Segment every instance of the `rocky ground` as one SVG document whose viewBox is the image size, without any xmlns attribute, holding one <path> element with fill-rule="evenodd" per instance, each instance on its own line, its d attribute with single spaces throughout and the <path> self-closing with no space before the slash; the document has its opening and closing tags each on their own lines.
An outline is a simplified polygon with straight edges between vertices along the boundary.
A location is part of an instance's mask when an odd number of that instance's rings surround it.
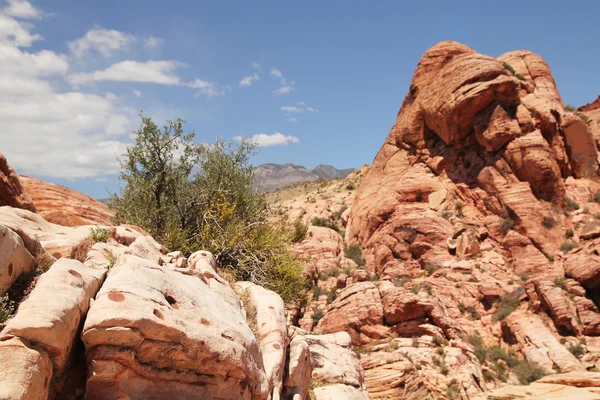
<svg viewBox="0 0 600 400">
<path fill-rule="evenodd" d="M 0 156 L 0 292 L 19 302 L 15 316 L 8 316 L 0 336 L 0 399 L 113 399 L 118 398 L 321 399 L 600 399 L 600 187 L 597 149 L 600 139 L 600 101 L 576 109 L 563 103 L 546 62 L 535 54 L 518 50 L 492 59 L 456 42 L 442 42 L 427 51 L 419 63 L 394 126 L 373 163 L 342 179 L 302 183 L 268 195 L 275 216 L 308 224 L 306 236 L 293 245 L 292 251 L 307 262 L 305 271 L 314 284 L 308 303 L 300 308 L 285 306 L 277 294 L 247 282 L 230 283 L 220 277 L 211 253 L 200 251 L 188 257 L 170 252 L 137 227 L 112 225 L 101 207 L 95 216 L 85 210 L 97 205 L 82 197 L 57 224 L 44 220 L 58 203 L 59 195 L 32 190 L 10 168 Z"/>
</svg>

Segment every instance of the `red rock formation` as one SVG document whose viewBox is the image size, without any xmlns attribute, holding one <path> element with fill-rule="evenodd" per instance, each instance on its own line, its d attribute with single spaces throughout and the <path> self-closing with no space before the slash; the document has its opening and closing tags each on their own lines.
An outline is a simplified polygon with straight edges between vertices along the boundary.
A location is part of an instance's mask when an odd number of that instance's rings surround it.
<svg viewBox="0 0 600 400">
<path fill-rule="evenodd" d="M 24 209 L 35 212 L 36 208 L 31 198 L 26 191 L 14 170 L 9 166 L 7 161 L 3 154 L 0 153 L 0 206 L 9 206 Z"/>
<path fill-rule="evenodd" d="M 96 224 L 103 225 L 111 225 L 114 214 L 106 205 L 83 194 L 59 185 L 42 181 L 42 180 L 21 175 L 20 178 L 25 188 L 33 200 L 39 214 L 44 217 L 47 221 L 60 225 L 69 226 L 92 225 Z"/>
<path fill-rule="evenodd" d="M 578 108 L 578 111 L 591 111 L 600 109 L 600 94 L 594 101 Z"/>
<path fill-rule="evenodd" d="M 427 51 L 419 63 L 395 124 L 358 191 L 350 214 L 346 239 L 349 244 L 358 243 L 364 248 L 368 269 L 381 273 L 384 266 L 395 260 L 425 259 L 435 253 L 438 260 L 456 217 L 478 223 L 491 214 L 512 221 L 512 228 L 529 239 L 534 247 L 548 257 L 553 256 L 562 240 L 560 229 L 556 229 L 563 217 L 558 209 L 566 204 L 565 177 L 596 177 L 598 172 L 597 152 L 593 136 L 583 121 L 574 114 L 565 110 L 549 68 L 541 57 L 526 51 L 511 52 L 494 59 L 477 53 L 465 45 L 454 42 L 441 42 Z M 444 189 L 454 197 L 445 207 L 428 205 L 429 195 Z M 547 271 L 541 258 L 531 272 L 538 273 Z M 418 254 L 410 253 L 409 248 L 415 241 L 420 243 Z M 470 210 L 465 217 L 463 210 Z"/>
</svg>

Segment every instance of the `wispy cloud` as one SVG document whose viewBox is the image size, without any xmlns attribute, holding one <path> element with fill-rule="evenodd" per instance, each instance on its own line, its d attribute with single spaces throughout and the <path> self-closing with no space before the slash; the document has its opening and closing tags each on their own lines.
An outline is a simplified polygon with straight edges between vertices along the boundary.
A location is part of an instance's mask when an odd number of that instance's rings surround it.
<svg viewBox="0 0 600 400">
<path fill-rule="evenodd" d="M 240 80 L 239 85 L 241 87 L 247 87 L 251 86 L 253 82 L 260 80 L 260 78 L 258 74 L 254 73 L 254 74 L 246 76 Z"/>
<path fill-rule="evenodd" d="M 67 43 L 71 52 L 77 59 L 81 59 L 91 53 L 96 52 L 103 56 L 107 57 L 116 52 L 125 50 L 130 43 L 135 40 L 134 36 L 115 30 L 109 30 L 99 27 L 95 27 L 87 32 L 82 38 Z"/>
<path fill-rule="evenodd" d="M 141 93 L 142 95 L 141 91 L 137 90 L 133 90 L 133 94 L 137 97 L 141 97 Z"/>
<path fill-rule="evenodd" d="M 198 89 L 197 94 L 204 94 L 210 97 L 220 95 L 224 95 L 227 91 L 226 87 L 218 87 L 215 83 L 202 80 L 197 78 L 189 82 L 184 82 L 175 72 L 176 68 L 186 67 L 186 64 L 171 60 L 153 61 L 140 62 L 128 60 L 116 63 L 103 70 L 99 70 L 89 73 L 83 73 L 73 74 L 68 77 L 68 81 L 74 85 L 85 85 L 102 81 L 136 82 L 191 87 L 189 88 Z"/>
<path fill-rule="evenodd" d="M 3 9 L 2 8 L 2 13 L 8 16 L 17 18 L 30 19 L 38 19 L 43 17 L 44 13 L 40 10 L 32 6 L 28 1 L 20 0 L 7 0 L 8 5 Z"/>
<path fill-rule="evenodd" d="M 144 39 L 144 47 L 147 48 L 155 48 L 160 46 L 163 44 L 164 40 L 161 38 L 153 36 L 151 36 Z"/>
<path fill-rule="evenodd" d="M 283 106 L 279 109 L 284 112 L 287 117 L 288 115 L 288 121 L 293 122 L 297 122 L 296 118 L 291 116 L 291 114 L 299 114 L 305 112 L 305 111 L 310 112 L 318 112 L 319 110 L 313 107 L 305 107 L 306 103 L 302 101 L 298 101 L 295 105 L 291 106 Z"/>
<path fill-rule="evenodd" d="M 265 133 L 256 134 L 248 138 L 250 140 L 254 142 L 261 147 L 265 147 L 281 145 L 287 145 L 290 143 L 299 143 L 299 139 L 297 137 L 289 135 L 287 136 L 279 132 L 277 132 L 270 135 Z M 233 140 L 240 141 L 243 139 L 242 136 L 236 136 Z"/>
<path fill-rule="evenodd" d="M 254 62 L 251 64 L 251 68 L 257 71 L 261 72 L 262 70 L 261 65 L 256 62 Z"/>
<path fill-rule="evenodd" d="M 295 85 L 295 81 L 288 82 L 284 76 L 281 70 L 274 67 L 270 70 L 270 75 L 278 79 L 281 85 L 279 88 L 273 91 L 273 96 L 278 96 L 288 94 L 296 90 Z"/>
</svg>

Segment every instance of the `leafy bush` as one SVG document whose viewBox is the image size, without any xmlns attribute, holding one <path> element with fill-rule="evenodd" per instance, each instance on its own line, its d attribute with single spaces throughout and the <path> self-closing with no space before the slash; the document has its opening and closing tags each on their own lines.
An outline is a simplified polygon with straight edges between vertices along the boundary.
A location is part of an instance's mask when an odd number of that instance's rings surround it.
<svg viewBox="0 0 600 400">
<path fill-rule="evenodd" d="M 593 201 L 597 203 L 600 203 L 600 191 L 599 191 L 595 193 L 593 197 Z"/>
<path fill-rule="evenodd" d="M 571 211 L 574 211 L 579 209 L 580 207 L 578 203 L 572 199 L 567 197 L 566 199 L 567 209 Z"/>
<path fill-rule="evenodd" d="M 9 298 L 8 294 L 5 295 L 1 297 L 0 298 L 0 324 L 5 322 L 13 315 L 15 311 L 14 302 Z"/>
<path fill-rule="evenodd" d="M 584 121 L 586 124 L 589 123 L 589 117 L 579 112 L 575 112 L 575 115 Z"/>
<path fill-rule="evenodd" d="M 362 251 L 359 245 L 358 244 L 354 244 L 352 245 L 344 248 L 344 256 L 352 260 L 360 267 L 361 267 L 365 265 L 365 261 L 362 257 Z"/>
<path fill-rule="evenodd" d="M 464 204 L 460 201 L 455 204 L 455 209 L 459 218 L 463 218 L 464 216 L 463 210 L 464 208 Z"/>
<path fill-rule="evenodd" d="M 316 326 L 324 314 L 323 314 L 322 310 L 317 309 L 315 310 L 314 310 L 311 317 L 313 321 L 315 326 Z"/>
<path fill-rule="evenodd" d="M 110 239 L 111 235 L 110 231 L 106 229 L 97 227 L 95 228 L 90 228 L 90 236 L 92 240 L 96 243 L 101 242 L 106 243 Z"/>
<path fill-rule="evenodd" d="M 584 354 L 584 350 L 582 345 L 580 344 L 577 344 L 569 346 L 569 350 L 575 357 L 579 357 L 583 355 Z"/>
<path fill-rule="evenodd" d="M 237 280 L 248 280 L 277 292 L 286 303 L 305 301 L 308 283 L 303 273 L 303 264 L 288 251 L 287 244 L 302 234 L 285 222 L 269 222 L 265 195 L 255 190 L 253 171 L 248 159 L 255 154 L 256 143 L 242 139 L 238 146 L 217 138 L 212 145 L 193 142 L 194 133 L 184 134 L 182 119 L 169 121 L 162 130 L 149 118 L 142 116 L 141 126 L 134 134 L 135 144 L 129 146 L 121 161 L 120 179 L 122 184 L 120 192 L 112 195 L 108 205 L 116 210 L 116 222 L 138 225 L 173 251 L 179 250 L 187 254 L 203 249 L 214 253 L 218 266 Z"/>
<path fill-rule="evenodd" d="M 542 226 L 546 229 L 551 229 L 556 225 L 556 221 L 553 218 L 549 217 L 544 217 L 542 221 Z"/>
<path fill-rule="evenodd" d="M 348 206 L 346 205 L 344 205 L 337 211 L 333 214 L 333 217 L 335 221 L 336 221 L 340 220 L 342 215 L 348 208 Z"/>
<path fill-rule="evenodd" d="M 515 223 L 514 219 L 509 216 L 508 212 L 504 212 L 500 221 L 500 227 L 501 231 L 505 234 L 514 227 Z"/>
<path fill-rule="evenodd" d="M 493 316 L 496 321 L 501 321 L 505 319 L 509 315 L 519 307 L 520 301 L 518 297 L 510 294 L 504 296 L 500 299 L 498 303 L 498 307 Z"/>
<path fill-rule="evenodd" d="M 536 365 L 531 363 L 526 360 L 520 360 L 512 369 L 515 374 L 519 380 L 523 384 L 529 384 L 535 381 L 541 379 L 546 374 L 543 369 Z"/>
<path fill-rule="evenodd" d="M 577 109 L 574 106 L 566 104 L 568 105 L 565 106 L 565 110 L 568 111 L 573 112 Z"/>
<path fill-rule="evenodd" d="M 437 271 L 440 267 L 436 265 L 429 263 L 424 266 L 424 270 L 425 270 L 428 276 L 430 276 Z"/>
<path fill-rule="evenodd" d="M 506 69 L 514 75 L 516 72 L 513 67 L 508 64 L 509 63 L 504 62 L 503 65 L 505 69 Z"/>
<path fill-rule="evenodd" d="M 308 227 L 307 225 L 303 223 L 302 219 L 299 217 L 294 221 L 293 226 L 293 231 L 291 237 L 291 242 L 293 243 L 297 243 L 303 241 L 306 237 L 306 235 L 308 231 Z"/>
<path fill-rule="evenodd" d="M 335 231 L 341 234 L 341 229 L 337 226 L 336 222 L 329 218 L 319 217 L 315 217 L 311 222 L 312 225 L 320 227 L 326 227 Z"/>
<path fill-rule="evenodd" d="M 563 277 L 559 277 L 554 280 L 555 285 L 561 289 L 566 291 L 566 284 L 565 286 L 566 279 Z"/>
<path fill-rule="evenodd" d="M 577 244 L 575 242 L 571 241 L 566 241 L 561 244 L 560 249 L 562 252 L 567 253 L 576 247 L 577 247 Z"/>
<path fill-rule="evenodd" d="M 514 76 L 518 79 L 522 81 L 524 81 L 527 79 L 524 76 L 518 73 L 514 74 Z"/>
<path fill-rule="evenodd" d="M 574 237 L 574 231 L 571 229 L 567 229 L 565 232 L 565 237 L 566 239 L 570 239 Z"/>
</svg>

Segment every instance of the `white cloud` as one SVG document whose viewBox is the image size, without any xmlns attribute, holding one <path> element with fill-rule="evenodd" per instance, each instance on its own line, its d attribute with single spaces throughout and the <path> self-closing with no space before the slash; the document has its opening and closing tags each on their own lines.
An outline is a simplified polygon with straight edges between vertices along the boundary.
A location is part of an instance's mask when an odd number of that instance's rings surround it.
<svg viewBox="0 0 600 400">
<path fill-rule="evenodd" d="M 127 60 L 113 64 L 104 70 L 98 70 L 91 73 L 82 73 L 71 75 L 69 79 L 71 83 L 77 85 L 101 81 L 141 82 L 148 82 L 160 84 L 175 85 L 181 84 L 180 78 L 172 72 L 178 67 L 179 62 L 173 61 L 154 61 L 140 62 Z"/>
<path fill-rule="evenodd" d="M 292 113 L 301 113 L 305 110 L 303 108 L 294 106 L 283 106 L 279 109 L 285 112 Z"/>
<path fill-rule="evenodd" d="M 42 11 L 32 6 L 28 1 L 20 0 L 7 0 L 8 6 L 1 11 L 8 16 L 19 18 L 23 18 L 38 19 L 44 17 Z"/>
<path fill-rule="evenodd" d="M 81 59 L 92 52 L 96 52 L 106 57 L 118 51 L 124 50 L 135 38 L 131 35 L 115 30 L 109 30 L 99 27 L 95 27 L 87 32 L 85 36 L 77 40 L 69 42 L 68 46 L 71 52 L 76 58 Z"/>
<path fill-rule="evenodd" d="M 290 122 L 298 122 L 298 120 L 296 118 L 292 117 L 287 120 Z"/>
<path fill-rule="evenodd" d="M 282 72 L 276 68 L 272 68 L 270 74 L 275 77 L 281 79 L 283 76 Z"/>
<path fill-rule="evenodd" d="M 139 97 L 137 98 L 141 97 L 141 93 L 142 95 L 141 91 L 137 90 L 133 90 L 133 94 L 137 97 Z"/>
<path fill-rule="evenodd" d="M 282 86 L 272 92 L 274 96 L 278 96 L 291 93 L 296 90 L 295 85 L 295 81 L 288 82 L 281 71 L 276 68 L 272 68 L 270 74 L 279 80 Z"/>
<path fill-rule="evenodd" d="M 103 70 L 99 70 L 89 73 L 81 73 L 70 75 L 67 80 L 73 85 L 84 85 L 102 81 L 137 82 L 161 84 L 165 85 L 186 86 L 194 89 L 198 89 L 197 94 L 204 94 L 210 97 L 220 95 L 224 95 L 227 90 L 226 86 L 220 88 L 214 83 L 201 80 L 197 78 L 189 82 L 184 82 L 173 70 L 187 65 L 173 60 L 150 61 L 142 62 L 128 60 L 116 63 Z"/>
<path fill-rule="evenodd" d="M 103 177 L 101 178 L 96 178 L 95 181 L 98 182 L 108 182 L 108 179 Z"/>
<path fill-rule="evenodd" d="M 307 107 L 306 110 L 310 112 L 319 112 L 319 110 L 315 108 L 311 107 Z"/>
<path fill-rule="evenodd" d="M 295 87 L 289 86 L 283 86 L 273 91 L 274 96 L 278 96 L 291 93 L 291 92 L 296 90 Z"/>
<path fill-rule="evenodd" d="M 256 134 L 249 138 L 248 139 L 256 143 L 258 146 L 265 147 L 281 145 L 287 145 L 290 143 L 299 143 L 299 139 L 294 136 L 287 136 L 281 133 L 277 132 L 271 135 L 263 133 Z M 242 141 L 242 136 L 237 136 L 233 139 L 237 141 Z"/>
<path fill-rule="evenodd" d="M 258 74 L 255 73 L 251 75 L 245 77 L 240 80 L 239 85 L 241 87 L 246 87 L 251 86 L 253 82 L 260 80 L 260 78 Z"/>
<path fill-rule="evenodd" d="M 39 34 L 31 34 L 29 30 L 29 24 L 22 22 L 16 20 L 7 15 L 0 13 L 0 42 L 10 43 L 19 47 L 30 47 L 32 42 L 43 39 Z"/>
<path fill-rule="evenodd" d="M 164 41 L 163 39 L 158 37 L 151 36 L 149 37 L 144 39 L 144 47 L 147 48 L 154 48 L 158 47 L 162 45 Z"/>
<path fill-rule="evenodd" d="M 262 71 L 261 65 L 256 62 L 254 62 L 251 64 L 251 68 L 255 70 L 260 72 L 261 71 Z"/>
<path fill-rule="evenodd" d="M 297 103 L 296 101 L 296 105 L 300 106 L 304 106 L 305 104 L 306 103 L 302 101 L 298 101 Z"/>
<path fill-rule="evenodd" d="M 69 69 L 66 56 L 47 50 L 32 52 L 23 51 L 20 47 L 28 47 L 37 35 L 32 32 L 32 25 L 21 24 L 9 16 L 0 14 L 0 52 L 2 59 L 0 70 L 0 134 L 1 150 L 8 160 L 11 166 L 21 173 L 70 179 L 99 177 L 119 171 L 116 158 L 124 152 L 131 131 L 137 123 L 136 112 L 123 104 L 117 96 L 110 94 L 104 96 L 73 91 L 67 92 L 58 91 L 54 83 L 64 79 Z M 17 26 L 22 30 L 16 35 L 6 35 L 5 26 Z M 14 13 L 27 14 L 22 10 Z"/>
</svg>

